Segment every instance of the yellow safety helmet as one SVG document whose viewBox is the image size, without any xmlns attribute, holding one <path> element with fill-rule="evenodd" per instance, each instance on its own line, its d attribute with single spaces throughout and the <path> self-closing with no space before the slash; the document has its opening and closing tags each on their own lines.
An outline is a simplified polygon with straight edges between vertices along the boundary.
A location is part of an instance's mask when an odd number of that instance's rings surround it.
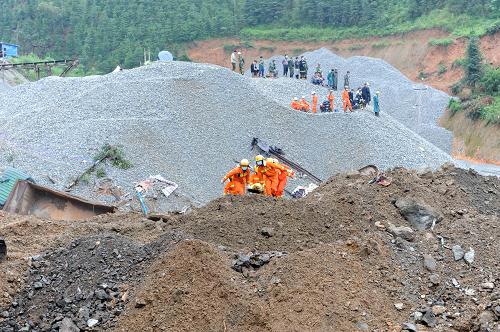
<svg viewBox="0 0 500 332">
<path fill-rule="evenodd" d="M 265 158 L 261 155 L 257 155 L 255 158 L 256 163 L 257 162 L 265 160 L 263 159 Z"/>
<path fill-rule="evenodd" d="M 245 159 L 242 159 L 240 162 L 240 166 L 249 166 L 250 162 L 249 164 L 249 160 Z"/>
</svg>

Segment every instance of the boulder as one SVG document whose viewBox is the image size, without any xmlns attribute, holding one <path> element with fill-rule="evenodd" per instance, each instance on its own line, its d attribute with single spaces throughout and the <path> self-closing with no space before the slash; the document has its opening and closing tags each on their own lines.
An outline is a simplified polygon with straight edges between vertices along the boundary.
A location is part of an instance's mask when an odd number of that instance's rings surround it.
<svg viewBox="0 0 500 332">
<path fill-rule="evenodd" d="M 444 217 L 439 212 L 424 203 L 418 201 L 410 198 L 400 198 L 395 202 L 395 206 L 399 209 L 399 211 L 404 218 L 414 227 L 418 230 L 424 230 L 432 228 L 435 224 L 441 221 Z"/>
</svg>

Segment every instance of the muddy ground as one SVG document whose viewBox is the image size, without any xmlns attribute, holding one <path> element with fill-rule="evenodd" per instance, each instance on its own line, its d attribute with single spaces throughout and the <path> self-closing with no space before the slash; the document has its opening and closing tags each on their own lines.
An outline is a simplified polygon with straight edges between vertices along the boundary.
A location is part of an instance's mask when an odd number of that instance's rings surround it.
<svg viewBox="0 0 500 332">
<path fill-rule="evenodd" d="M 79 331 L 391 331 L 499 331 L 500 303 L 500 197 L 500 182 L 498 178 L 485 178 L 473 172 L 448 167 L 435 173 L 396 169 L 387 174 L 393 181 L 389 187 L 368 183 L 369 178 L 355 174 L 335 176 L 306 198 L 299 200 L 275 200 L 257 196 L 220 198 L 186 215 L 170 215 L 157 222 L 135 215 L 109 215 L 82 222 L 54 222 L 10 215 L 0 216 L 0 236 L 4 236 L 9 247 L 8 259 L 0 264 L 0 331 Z"/>
</svg>

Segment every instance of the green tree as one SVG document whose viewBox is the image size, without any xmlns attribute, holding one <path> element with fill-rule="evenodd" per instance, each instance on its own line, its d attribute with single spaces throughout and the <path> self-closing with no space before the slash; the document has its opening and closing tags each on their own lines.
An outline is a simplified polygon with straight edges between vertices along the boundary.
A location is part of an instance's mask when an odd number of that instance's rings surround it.
<svg viewBox="0 0 500 332">
<path fill-rule="evenodd" d="M 465 74 L 465 83 L 470 87 L 475 88 L 481 79 L 483 74 L 482 55 L 479 46 L 479 41 L 477 37 L 471 37 L 469 41 L 466 53 Z"/>
</svg>

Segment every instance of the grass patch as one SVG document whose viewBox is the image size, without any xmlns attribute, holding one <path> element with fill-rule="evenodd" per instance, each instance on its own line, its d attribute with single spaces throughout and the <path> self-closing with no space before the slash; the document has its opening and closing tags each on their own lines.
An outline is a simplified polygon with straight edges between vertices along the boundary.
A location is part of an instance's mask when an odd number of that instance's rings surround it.
<svg viewBox="0 0 500 332">
<path fill-rule="evenodd" d="M 296 48 L 292 50 L 292 55 L 294 56 L 298 56 L 306 52 L 306 49 L 302 48 Z"/>
<path fill-rule="evenodd" d="M 274 53 L 274 52 L 276 49 L 276 47 L 272 46 L 261 46 L 263 47 L 259 47 L 259 51 L 262 52 Z"/>
<path fill-rule="evenodd" d="M 380 49 L 388 47 L 391 45 L 388 41 L 380 41 L 373 43 L 371 47 L 374 49 Z"/>
<path fill-rule="evenodd" d="M 466 59 L 462 58 L 460 59 L 458 59 L 454 60 L 451 66 L 452 69 L 463 68 L 466 64 Z"/>
<path fill-rule="evenodd" d="M 446 73 L 448 69 L 447 68 L 444 64 L 439 64 L 438 69 L 438 75 L 441 76 L 445 73 Z"/>
<path fill-rule="evenodd" d="M 432 39 L 429 41 L 429 45 L 433 46 L 444 47 L 446 48 L 454 43 L 454 40 L 450 38 L 445 38 L 441 39 Z"/>
<path fill-rule="evenodd" d="M 481 110 L 481 119 L 483 119 L 487 124 L 491 124 L 500 125 L 500 95 L 497 95 L 493 100 L 490 105 L 484 106 Z"/>
<path fill-rule="evenodd" d="M 102 166 L 101 166 L 96 169 L 96 177 L 98 178 L 102 178 L 106 176 L 106 172 L 104 167 Z"/>
<path fill-rule="evenodd" d="M 359 45 L 359 44 L 357 45 L 353 45 L 347 48 L 350 51 L 355 51 L 364 49 L 366 47 L 363 45 Z"/>
<path fill-rule="evenodd" d="M 448 105 L 448 109 L 449 109 L 452 115 L 454 115 L 462 110 L 461 102 L 455 99 L 451 98 Z"/>
</svg>

